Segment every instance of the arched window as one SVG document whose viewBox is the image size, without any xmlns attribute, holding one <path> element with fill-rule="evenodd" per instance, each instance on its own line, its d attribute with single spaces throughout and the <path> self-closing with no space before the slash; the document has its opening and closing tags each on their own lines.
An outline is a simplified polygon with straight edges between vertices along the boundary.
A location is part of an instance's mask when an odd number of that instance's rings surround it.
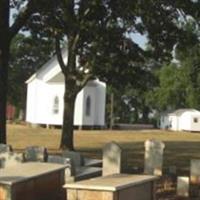
<svg viewBox="0 0 200 200">
<path fill-rule="evenodd" d="M 59 112 L 59 99 L 57 95 L 54 99 L 53 106 L 53 114 L 58 114 Z"/>
<path fill-rule="evenodd" d="M 86 101 L 86 113 L 85 111 L 86 116 L 88 116 L 89 117 L 91 113 L 91 97 L 89 96 L 87 96 Z"/>
</svg>

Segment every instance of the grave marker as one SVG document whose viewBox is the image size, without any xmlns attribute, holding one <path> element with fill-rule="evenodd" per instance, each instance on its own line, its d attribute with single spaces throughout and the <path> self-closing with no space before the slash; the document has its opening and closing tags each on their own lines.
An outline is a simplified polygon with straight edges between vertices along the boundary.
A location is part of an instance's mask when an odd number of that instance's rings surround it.
<svg viewBox="0 0 200 200">
<path fill-rule="evenodd" d="M 10 151 L 12 151 L 12 147 L 9 145 L 0 143 L 0 153 L 12 152 Z"/>
<path fill-rule="evenodd" d="M 11 152 L 7 152 L 5 153 L 1 153 L 0 156 L 0 168 L 3 168 L 16 165 L 17 164 L 24 162 L 23 155 L 23 154 Z"/>
<path fill-rule="evenodd" d="M 103 149 L 103 176 L 114 174 L 121 173 L 121 163 L 122 151 L 120 147 L 117 143 L 113 142 L 106 144 Z"/>
<path fill-rule="evenodd" d="M 192 159 L 191 162 L 190 171 L 190 175 L 191 183 L 196 185 L 200 185 L 200 160 L 198 159 Z"/>
<path fill-rule="evenodd" d="M 183 197 L 188 197 L 189 195 L 189 177 L 178 177 L 177 180 L 177 195 Z"/>
<path fill-rule="evenodd" d="M 146 174 L 157 175 L 161 176 L 162 174 L 163 157 L 163 153 L 165 145 L 163 142 L 155 140 L 147 140 L 145 143 L 145 166 L 144 173 Z"/>
<path fill-rule="evenodd" d="M 37 146 L 29 146 L 31 147 L 26 147 L 24 154 L 25 161 L 29 161 L 27 162 L 34 161 L 43 162 L 47 160 L 47 149 L 45 147 Z"/>
</svg>

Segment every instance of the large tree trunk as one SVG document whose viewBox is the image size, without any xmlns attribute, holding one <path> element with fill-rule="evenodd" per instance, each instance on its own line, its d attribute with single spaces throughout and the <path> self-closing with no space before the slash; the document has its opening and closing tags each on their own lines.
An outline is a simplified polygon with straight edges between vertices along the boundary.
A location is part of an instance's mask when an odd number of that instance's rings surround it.
<svg viewBox="0 0 200 200">
<path fill-rule="evenodd" d="M 0 46 L 0 143 L 6 143 L 6 112 L 7 94 L 7 88 L 8 70 L 8 65 L 9 55 L 9 51 L 8 47 L 5 47 L 1 48 Z"/>
<path fill-rule="evenodd" d="M 65 80 L 65 88 L 64 101 L 64 105 L 63 122 L 62 133 L 60 147 L 61 149 L 74 150 L 74 140 L 73 136 L 74 122 L 74 111 L 76 95 L 75 89 L 73 89 L 75 85 L 75 84 L 68 80 Z"/>
<path fill-rule="evenodd" d="M 144 106 L 142 112 L 142 122 L 144 123 L 148 123 L 149 121 L 148 114 L 149 116 L 149 108 L 146 106 Z"/>
<path fill-rule="evenodd" d="M 64 108 L 63 123 L 61 140 L 60 147 L 61 149 L 74 150 L 74 140 L 73 136 L 74 122 L 74 114 L 75 100 L 78 93 L 80 89 L 76 84 L 77 79 L 76 68 L 76 50 L 77 38 L 73 31 L 68 36 L 68 61 L 66 66 L 65 66 L 63 61 L 61 61 L 61 56 L 58 50 L 58 56 L 59 62 L 65 78 L 65 85 L 64 104 Z"/>
<path fill-rule="evenodd" d="M 10 42 L 9 33 L 9 1 L 7 0 L 2 0 L 0 3 L 0 143 L 6 143 L 6 113 L 7 93 L 7 89 L 8 71 L 9 51 Z"/>
</svg>

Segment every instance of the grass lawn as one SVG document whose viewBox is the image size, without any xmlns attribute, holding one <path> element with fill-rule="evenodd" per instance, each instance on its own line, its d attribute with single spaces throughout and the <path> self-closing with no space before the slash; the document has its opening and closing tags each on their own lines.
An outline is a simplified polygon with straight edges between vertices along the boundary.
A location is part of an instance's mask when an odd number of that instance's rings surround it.
<svg viewBox="0 0 200 200">
<path fill-rule="evenodd" d="M 82 152 L 86 155 L 97 158 L 102 158 L 101 150 L 104 144 L 110 141 L 115 141 L 120 144 L 127 154 L 128 165 L 129 169 L 133 168 L 135 166 L 143 168 L 144 154 L 144 140 L 152 138 L 162 140 L 166 145 L 164 153 L 164 166 L 165 168 L 171 165 L 176 165 L 179 169 L 184 170 L 188 170 L 190 163 L 190 159 L 195 158 L 200 158 L 200 133 L 174 132 L 162 131 L 158 130 L 140 131 L 119 131 L 115 130 L 111 131 L 109 130 L 95 131 L 75 131 L 74 137 L 75 145 L 75 149 Z M 15 150 L 21 151 L 27 146 L 35 145 L 39 145 L 47 147 L 49 152 L 58 154 L 60 152 L 59 145 L 61 130 L 57 129 L 32 128 L 28 126 L 20 125 L 16 125 L 8 124 L 8 143 L 12 145 Z"/>
</svg>

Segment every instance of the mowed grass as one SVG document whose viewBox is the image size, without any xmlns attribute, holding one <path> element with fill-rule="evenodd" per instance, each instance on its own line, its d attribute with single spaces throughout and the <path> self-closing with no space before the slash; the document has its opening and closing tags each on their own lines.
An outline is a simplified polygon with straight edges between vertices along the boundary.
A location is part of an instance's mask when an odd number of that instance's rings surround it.
<svg viewBox="0 0 200 200">
<path fill-rule="evenodd" d="M 116 141 L 122 148 L 125 152 L 127 157 L 127 164 L 129 169 L 136 167 L 142 168 L 144 161 L 144 142 L 145 140 L 154 138 L 163 141 L 166 145 L 164 153 L 164 167 L 166 168 L 175 164 L 179 169 L 188 171 L 191 159 L 200 159 L 200 133 L 178 132 L 174 132 L 158 130 L 133 131 L 105 130 L 96 131 L 92 130 L 85 130 L 83 131 L 75 131 L 74 137 L 75 149 L 90 157 L 98 158 L 102 158 L 102 148 L 105 143 L 112 141 Z M 27 146 L 36 145 L 43 146 L 47 147 L 49 152 L 59 154 L 60 152 L 59 146 L 61 134 L 61 129 L 32 128 L 28 126 L 22 125 L 18 125 L 8 124 L 8 143 L 12 145 L 14 149 L 18 151 L 22 151 Z"/>
</svg>

